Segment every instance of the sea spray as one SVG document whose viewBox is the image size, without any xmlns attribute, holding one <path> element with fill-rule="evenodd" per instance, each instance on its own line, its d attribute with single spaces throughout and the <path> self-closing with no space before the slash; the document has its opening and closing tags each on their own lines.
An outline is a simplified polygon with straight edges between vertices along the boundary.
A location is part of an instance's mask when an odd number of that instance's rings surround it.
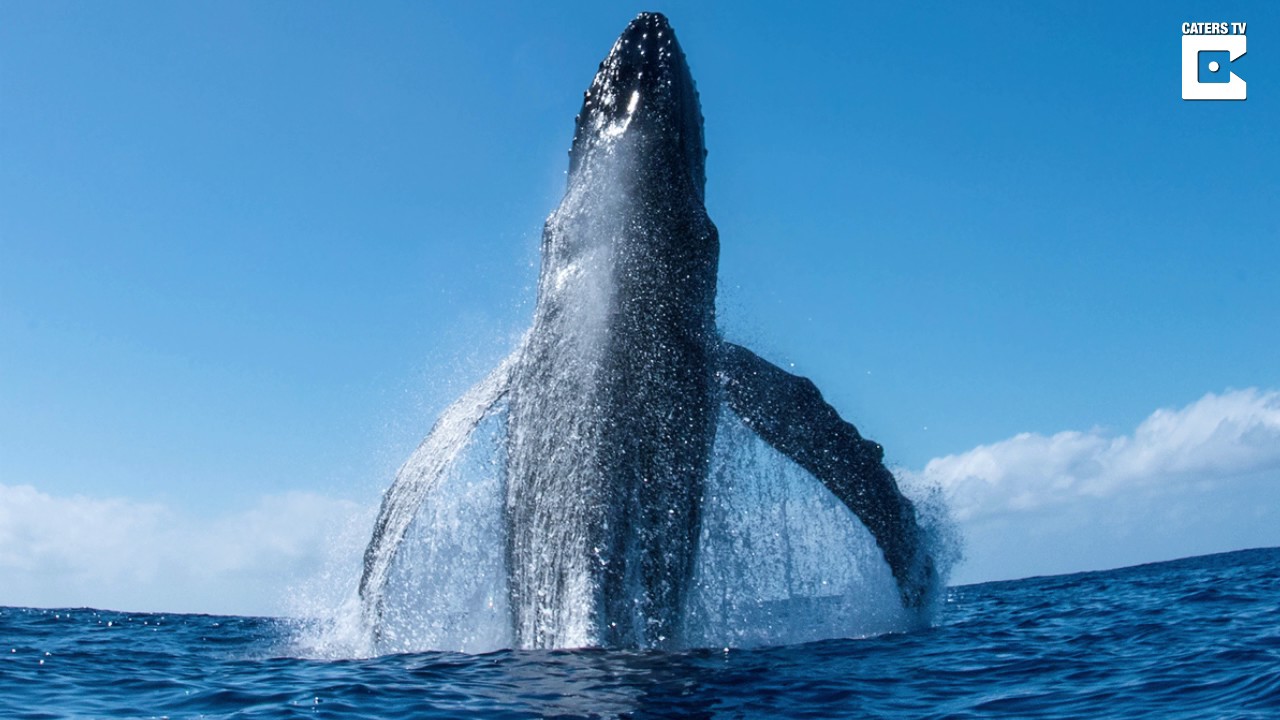
<svg viewBox="0 0 1280 720">
<path fill-rule="evenodd" d="M 385 593 L 382 621 L 377 646 L 381 652 L 406 652 L 424 649 L 446 649 L 464 652 L 484 652 L 512 646 L 510 627 L 502 521 L 502 484 L 505 467 L 505 413 L 499 411 L 488 414 L 471 435 L 439 485 L 428 496 L 397 551 Z"/>
<path fill-rule="evenodd" d="M 873 537 L 838 499 L 792 462 L 759 439 L 730 412 L 722 408 L 705 495 L 704 516 L 691 591 L 686 606 L 686 629 L 680 647 L 755 647 L 907 631 L 930 621 L 934 607 L 923 615 L 902 609 L 893 578 Z M 383 602 L 383 625 L 376 636 L 362 619 L 355 588 L 355 568 L 326 567 L 323 582 L 311 583 L 295 604 L 301 618 L 293 643 L 298 654 L 323 657 L 349 657 L 434 650 L 480 653 L 513 646 L 503 553 L 502 472 L 505 462 L 505 406 L 499 403 L 461 440 L 461 447 L 444 449 L 452 458 L 421 504 L 392 559 Z M 933 501 L 928 487 L 905 485 L 917 506 L 942 578 L 958 556 L 958 540 L 944 503 Z M 360 533 L 344 532 L 333 540 L 346 546 L 359 541 Z"/>
<path fill-rule="evenodd" d="M 727 410 L 720 413 L 712 465 L 704 500 L 704 518 L 688 614 L 687 647 L 735 647 L 786 644 L 835 637 L 856 637 L 908 629 L 913 617 L 900 604 L 896 584 L 872 536 L 839 500 L 794 463 L 758 438 Z"/>
</svg>

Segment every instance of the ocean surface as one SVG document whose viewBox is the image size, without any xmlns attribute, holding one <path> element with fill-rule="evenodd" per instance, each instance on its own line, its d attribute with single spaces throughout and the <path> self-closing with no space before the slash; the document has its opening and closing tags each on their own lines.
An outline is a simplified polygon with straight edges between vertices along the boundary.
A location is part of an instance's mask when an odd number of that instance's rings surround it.
<svg viewBox="0 0 1280 720">
<path fill-rule="evenodd" d="M 267 618 L 125 613 L 101 610 L 0 608 L 0 718 L 122 717 L 511 717 L 759 717 L 1280 718 L 1280 547 L 1200 557 L 1124 569 L 950 588 L 934 627 L 918 632 L 745 650 L 710 649 L 676 653 L 602 651 L 503 651 L 485 654 L 417 653 L 358 659 L 316 658 L 297 622 Z"/>
</svg>

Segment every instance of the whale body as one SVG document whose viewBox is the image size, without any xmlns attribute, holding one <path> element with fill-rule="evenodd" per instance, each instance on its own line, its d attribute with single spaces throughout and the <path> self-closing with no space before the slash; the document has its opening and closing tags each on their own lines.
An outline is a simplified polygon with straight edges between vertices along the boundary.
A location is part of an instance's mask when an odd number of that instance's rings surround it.
<svg viewBox="0 0 1280 720">
<path fill-rule="evenodd" d="M 519 348 L 488 377 L 448 408 L 385 495 L 366 556 L 359 590 L 366 620 L 376 631 L 392 559 L 418 509 L 449 467 L 466 434 L 502 401 L 506 409 L 503 522 L 508 596 L 515 644 L 538 648 L 584 645 L 652 648 L 678 645 L 698 545 L 703 497 L 719 412 L 734 412 L 746 427 L 820 481 L 862 521 L 881 548 L 907 608 L 920 608 L 935 576 L 912 504 L 899 490 L 879 445 L 863 438 L 826 403 L 814 385 L 721 338 L 714 320 L 719 236 L 703 205 L 706 155 L 699 98 L 683 51 L 663 15 L 643 12 L 627 26 L 599 67 L 576 119 L 566 194 L 544 225 L 534 323 Z"/>
</svg>

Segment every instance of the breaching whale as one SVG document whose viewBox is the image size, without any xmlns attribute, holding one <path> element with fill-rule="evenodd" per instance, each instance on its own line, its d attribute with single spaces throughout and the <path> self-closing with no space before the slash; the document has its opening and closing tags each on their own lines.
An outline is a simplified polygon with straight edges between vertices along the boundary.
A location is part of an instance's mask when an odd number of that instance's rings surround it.
<svg viewBox="0 0 1280 720">
<path fill-rule="evenodd" d="M 864 438 L 826 402 L 811 381 L 787 372 L 718 335 L 714 312 L 719 247 L 717 230 L 704 209 L 705 150 L 700 102 L 683 52 L 663 15 L 643 12 L 627 26 L 599 67 L 576 118 L 566 194 L 544 225 L 534 322 L 515 353 L 447 409 L 385 494 L 365 556 L 360 588 L 364 618 L 377 632 L 392 561 L 418 510 L 445 473 L 471 430 L 500 402 L 506 406 L 503 522 L 508 596 L 515 643 L 522 648 L 591 644 L 615 647 L 661 647 L 677 644 L 697 550 L 703 496 L 719 412 L 734 412 L 746 427 L 825 485 L 870 530 L 896 580 L 904 607 L 921 607 L 935 574 L 912 503 L 900 492 L 878 444 Z"/>
</svg>

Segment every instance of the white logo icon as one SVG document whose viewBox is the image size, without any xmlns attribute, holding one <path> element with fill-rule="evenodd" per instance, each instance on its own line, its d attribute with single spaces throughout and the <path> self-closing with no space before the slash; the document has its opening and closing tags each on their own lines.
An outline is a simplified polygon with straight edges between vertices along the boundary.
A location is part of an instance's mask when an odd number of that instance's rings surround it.
<svg viewBox="0 0 1280 720">
<path fill-rule="evenodd" d="M 1184 34 L 1182 38 L 1182 96 L 1184 100 L 1246 100 L 1246 82 L 1229 69 L 1230 64 L 1246 53 L 1246 35 L 1196 35 Z"/>
</svg>

